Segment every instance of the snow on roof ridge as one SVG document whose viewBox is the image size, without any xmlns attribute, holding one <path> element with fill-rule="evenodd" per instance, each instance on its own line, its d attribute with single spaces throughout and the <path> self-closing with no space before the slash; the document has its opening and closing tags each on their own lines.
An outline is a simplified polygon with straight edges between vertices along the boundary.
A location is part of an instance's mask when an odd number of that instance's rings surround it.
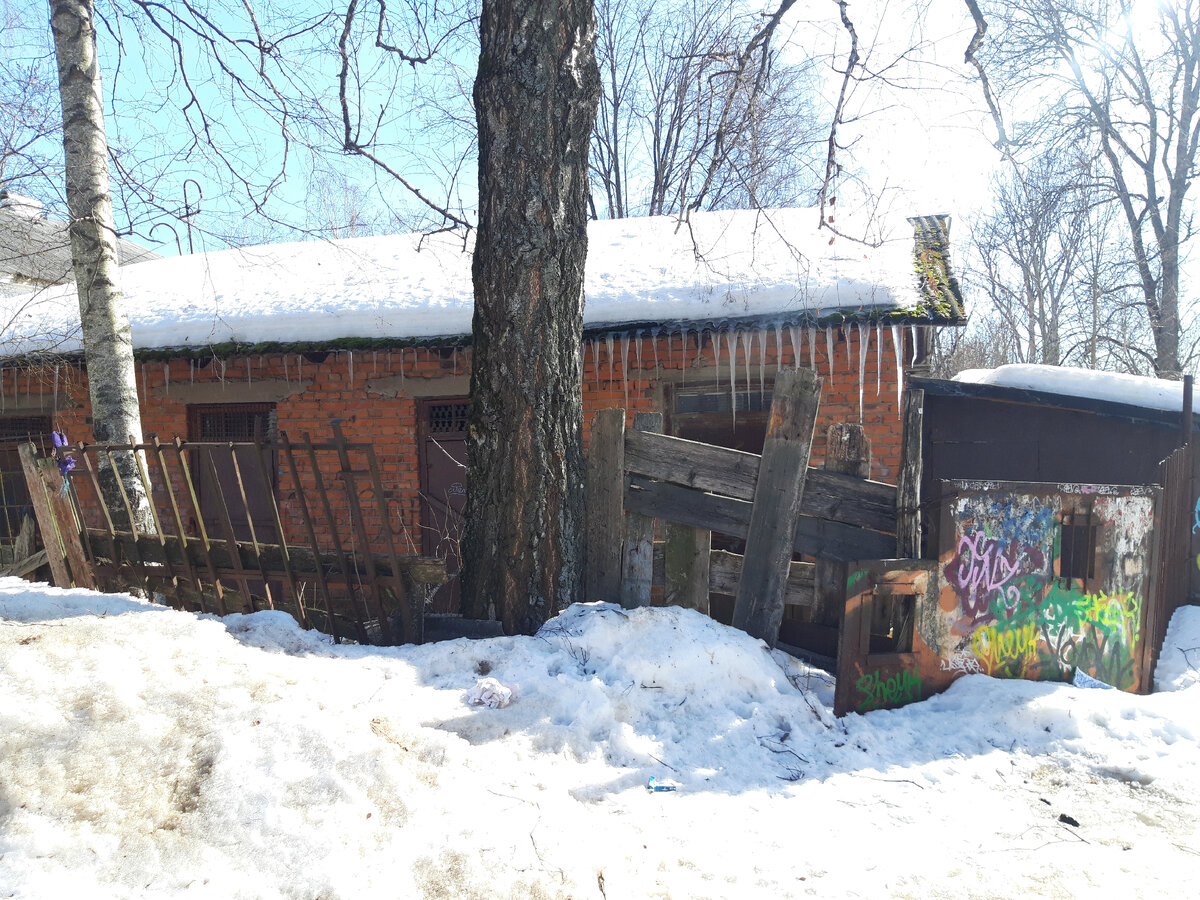
<svg viewBox="0 0 1200 900">
<path fill-rule="evenodd" d="M 225 343 L 316 342 L 343 339 L 428 339 L 469 335 L 473 300 L 470 259 L 474 234 L 442 233 L 396 235 L 264 245 L 153 260 L 123 267 L 123 285 L 137 349 L 201 347 Z M 809 209 L 696 213 L 687 223 L 668 217 L 590 221 L 584 326 L 593 328 L 626 324 L 710 322 L 752 317 L 775 318 L 851 310 L 887 312 L 924 309 L 924 301 L 914 269 L 911 236 L 876 249 L 837 238 L 818 228 L 819 212 Z M 46 351 L 36 338 L 43 330 L 60 335 L 75 306 L 72 289 L 46 292 L 35 316 L 27 312 L 0 336 L 0 346 L 12 355 Z"/>
<path fill-rule="evenodd" d="M 1009 364 L 992 369 L 975 369 L 965 370 L 952 377 L 954 381 L 1040 391 L 1076 397 L 1123 403 L 1150 409 L 1172 411 L 1181 410 L 1183 403 L 1183 383 L 1144 376 L 1085 369 L 1074 367 L 1031 364 Z M 1200 397 L 1193 397 L 1193 409 L 1200 412 Z"/>
</svg>

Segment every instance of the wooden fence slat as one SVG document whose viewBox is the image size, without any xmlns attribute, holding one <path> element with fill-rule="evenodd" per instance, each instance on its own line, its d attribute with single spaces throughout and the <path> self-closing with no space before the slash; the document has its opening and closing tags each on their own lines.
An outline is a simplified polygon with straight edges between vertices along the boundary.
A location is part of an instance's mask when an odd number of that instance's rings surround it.
<svg viewBox="0 0 1200 900">
<path fill-rule="evenodd" d="M 810 369 L 781 370 L 777 375 L 772 405 L 751 515 L 742 577 L 735 603 L 733 625 L 775 646 L 784 609 L 784 598 L 789 565 L 801 508 L 822 381 Z"/>
<path fill-rule="evenodd" d="M 61 587 L 71 587 L 72 583 L 59 537 L 58 530 L 46 492 L 46 487 L 39 472 L 35 447 L 31 442 L 19 446 L 18 452 L 26 480 L 31 501 L 47 555 L 47 559 L 55 585 Z"/>
<path fill-rule="evenodd" d="M 866 477 L 871 467 L 871 445 L 863 426 L 858 424 L 834 423 L 827 428 L 826 456 L 825 463 L 826 469 L 852 477 Z M 848 567 L 845 561 L 823 558 L 817 560 L 814 587 L 815 601 L 810 620 L 819 625 L 836 627 L 844 613 L 846 584 Z"/>
<path fill-rule="evenodd" d="M 900 467 L 898 477 L 896 504 L 897 515 L 896 534 L 896 558 L 919 558 L 921 554 L 920 484 L 922 479 L 924 390 L 910 388 L 904 394 L 903 426 Z"/>
<path fill-rule="evenodd" d="M 710 592 L 735 596 L 743 567 L 743 557 L 739 554 L 723 551 L 712 551 L 710 555 Z M 786 605 L 810 608 L 814 602 L 814 583 L 815 567 L 813 563 L 796 561 L 791 561 L 789 569 L 785 598 Z"/>
<path fill-rule="evenodd" d="M 691 608 L 706 614 L 710 612 L 710 577 L 711 531 L 670 523 L 666 530 L 664 576 L 664 600 L 666 604 Z"/>
<path fill-rule="evenodd" d="M 625 437 L 624 460 L 625 470 L 630 473 L 747 501 L 753 501 L 760 459 L 759 455 L 698 443 L 667 435 L 631 431 Z M 896 486 L 833 471 L 809 467 L 801 513 L 880 531 L 894 532 L 896 528 Z"/>
<path fill-rule="evenodd" d="M 212 557 L 212 545 L 200 511 L 200 505 L 191 468 L 183 451 L 183 443 L 177 435 L 172 442 L 175 453 L 176 461 L 179 466 L 194 522 L 199 535 L 199 543 L 217 600 L 218 613 L 223 616 L 229 612 L 225 597 L 225 588 L 218 576 Z"/>
<path fill-rule="evenodd" d="M 677 485 L 651 481 L 631 475 L 625 494 L 625 508 L 656 518 L 668 518 L 672 521 L 740 538 L 747 537 L 752 505 L 745 501 L 715 495 Z M 860 528 L 814 517 L 801 516 L 796 527 L 793 549 L 796 553 L 845 561 L 889 558 L 895 544 L 895 535 Z"/>
<path fill-rule="evenodd" d="M 632 511 L 626 511 L 624 524 L 625 530 L 622 557 L 623 565 L 620 592 L 620 602 L 625 609 L 650 605 L 653 575 L 653 547 L 654 519 Z M 663 414 L 655 412 L 640 412 L 635 414 L 634 427 L 635 431 L 650 432 L 662 431 Z"/>
<path fill-rule="evenodd" d="M 301 484 L 292 446 L 285 432 L 280 431 L 278 437 L 291 476 L 294 493 L 301 512 L 301 520 L 311 548 L 316 552 L 318 545 L 306 496 Z M 332 610 L 330 590 L 323 566 L 317 565 L 315 571 L 327 618 L 335 641 L 339 639 Z"/>
<path fill-rule="evenodd" d="M 592 422 L 586 472 L 586 503 L 587 513 L 586 534 L 587 556 L 585 597 L 588 602 L 614 602 L 619 598 L 622 563 L 622 538 L 624 507 L 624 485 L 625 411 L 621 409 L 606 409 L 598 412 Z"/>
<path fill-rule="evenodd" d="M 66 483 L 53 460 L 45 459 L 39 464 L 42 478 L 47 488 L 47 496 L 56 524 L 71 574 L 71 579 L 75 586 L 94 590 L 97 586 L 92 569 L 80 537 L 80 524 L 70 497 L 63 489 Z"/>
</svg>

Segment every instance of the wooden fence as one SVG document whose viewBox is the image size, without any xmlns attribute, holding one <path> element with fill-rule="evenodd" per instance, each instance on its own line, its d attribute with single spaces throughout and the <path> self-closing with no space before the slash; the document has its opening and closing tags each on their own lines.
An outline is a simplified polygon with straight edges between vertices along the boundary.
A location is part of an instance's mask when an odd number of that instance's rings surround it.
<svg viewBox="0 0 1200 900">
<path fill-rule="evenodd" d="M 624 410 L 602 410 L 593 422 L 587 472 L 588 543 L 587 600 L 619 601 L 626 607 L 650 604 L 653 600 L 709 611 L 709 593 L 734 594 L 734 624 L 775 646 L 785 606 L 814 608 L 818 601 L 816 564 L 793 559 L 796 554 L 833 562 L 893 557 L 896 546 L 896 487 L 832 470 L 809 467 L 808 458 L 821 381 L 810 369 L 779 372 L 762 456 L 661 435 L 661 415 L 639 414 L 633 430 L 626 431 Z M 711 550 L 713 531 L 745 542 L 745 554 Z"/>
<path fill-rule="evenodd" d="M 79 444 L 64 450 L 76 460 L 66 489 L 54 459 L 38 459 L 32 443 L 21 448 L 22 462 L 55 584 L 119 590 L 135 588 L 178 607 L 219 614 L 282 608 L 306 626 L 365 643 L 421 642 L 425 600 L 446 578 L 444 562 L 403 552 L 413 544 L 383 479 L 371 444 L 348 442 L 335 423 L 332 442 L 290 441 L 284 432 L 273 442 L 153 442 L 138 444 Z M 131 455 L 152 504 L 140 513 L 122 490 L 118 502 L 104 502 L 101 480 L 122 454 Z"/>
</svg>

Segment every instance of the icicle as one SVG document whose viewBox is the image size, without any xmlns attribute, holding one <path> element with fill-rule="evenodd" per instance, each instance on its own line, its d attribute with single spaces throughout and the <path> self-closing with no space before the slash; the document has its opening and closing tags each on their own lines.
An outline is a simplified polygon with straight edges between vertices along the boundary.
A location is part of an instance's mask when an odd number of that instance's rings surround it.
<svg viewBox="0 0 1200 900">
<path fill-rule="evenodd" d="M 661 377 L 661 370 L 658 351 L 659 339 L 662 334 L 661 330 L 652 334 L 652 345 L 655 368 L 655 380 L 658 381 Z"/>
<path fill-rule="evenodd" d="M 220 377 L 221 385 L 223 391 L 225 386 L 224 381 L 225 381 L 226 363 L 224 360 L 220 360 L 220 370 L 221 368 Z"/>
<path fill-rule="evenodd" d="M 916 359 L 919 345 L 918 330 L 916 325 L 910 326 L 912 339 L 912 348 L 913 346 L 911 363 L 915 365 L 917 358 Z"/>
<path fill-rule="evenodd" d="M 687 365 L 688 331 L 686 327 L 682 328 L 681 353 L 681 383 L 686 384 Z"/>
<path fill-rule="evenodd" d="M 194 384 L 195 366 L 195 360 L 190 358 L 189 359 L 189 384 Z M 286 356 L 285 359 L 286 362 Z"/>
<path fill-rule="evenodd" d="M 593 359 L 594 385 L 596 391 L 599 391 L 600 383 L 600 361 L 599 340 L 589 342 L 592 348 Z"/>
<path fill-rule="evenodd" d="M 348 372 L 350 385 L 353 386 L 354 380 L 354 367 L 353 350 L 347 350 L 348 364 Z"/>
<path fill-rule="evenodd" d="M 753 336 L 749 331 L 742 331 L 740 334 L 740 341 L 742 345 L 746 369 L 746 380 L 747 394 L 751 389 L 752 378 L 751 371 L 752 343 Z"/>
<path fill-rule="evenodd" d="M 59 381 L 59 365 L 57 362 L 54 367 L 53 388 L 52 411 L 57 412 L 57 400 Z M 164 364 L 164 369 L 166 369 L 166 364 Z"/>
<path fill-rule="evenodd" d="M 640 378 L 643 371 L 643 360 L 642 349 L 643 343 L 642 332 L 638 331 L 635 337 L 635 356 L 637 361 L 637 365 Z"/>
<path fill-rule="evenodd" d="M 877 389 L 876 394 L 878 399 L 881 393 L 882 354 L 882 345 L 883 341 L 881 324 L 877 322 L 875 326 L 875 331 L 877 374 Z"/>
<path fill-rule="evenodd" d="M 904 369 L 902 359 L 901 340 L 899 326 L 893 325 L 890 327 L 892 335 L 897 372 L 897 403 L 898 409 L 902 416 L 902 398 Z"/>
<path fill-rule="evenodd" d="M 252 383 L 252 360 L 249 356 L 246 359 L 246 371 L 247 383 L 248 385 Z"/>
<path fill-rule="evenodd" d="M 844 335 L 846 355 L 847 371 L 852 373 L 853 369 L 851 341 L 852 332 L 849 326 L 843 325 L 840 332 Z"/>
<path fill-rule="evenodd" d="M 760 394 L 760 398 L 765 397 L 765 364 L 768 348 L 769 339 L 765 329 L 758 330 L 759 354 Z"/>
<path fill-rule="evenodd" d="M 668 366 L 672 366 L 672 352 L 673 334 L 669 328 L 663 330 L 666 338 L 666 357 Z"/>
<path fill-rule="evenodd" d="M 372 350 L 372 376 L 377 379 L 378 376 L 378 350 Z M 455 375 L 456 371 L 456 355 L 455 358 Z M 457 347 L 455 347 L 455 353 L 457 353 Z"/>
<path fill-rule="evenodd" d="M 146 364 L 144 361 L 141 365 L 142 385 L 142 397 L 144 401 L 148 398 L 148 381 Z"/>
<path fill-rule="evenodd" d="M 622 346 L 622 366 L 623 386 L 625 402 L 625 409 L 629 410 L 629 391 L 628 368 L 628 358 L 630 342 L 630 337 L 628 333 L 624 333 L 621 338 Z"/>
<path fill-rule="evenodd" d="M 612 333 L 609 333 L 606 338 L 606 347 L 608 359 L 609 377 L 609 385 L 611 389 L 612 380 L 615 380 L 614 375 L 614 338 Z"/>
<path fill-rule="evenodd" d="M 170 397 L 170 364 L 164 361 L 163 368 L 164 389 L 166 397 Z M 57 395 L 58 371 L 56 365 L 55 372 L 55 398 Z M 55 399 L 55 407 L 57 403 Z"/>
<path fill-rule="evenodd" d="M 405 348 L 401 347 L 399 351 L 399 371 L 401 388 L 403 389 L 405 376 L 404 371 L 405 356 L 404 351 Z"/>
<path fill-rule="evenodd" d="M 834 362 L 834 349 L 832 329 L 830 326 L 825 329 L 826 335 L 826 339 L 827 359 L 829 367 L 829 376 L 831 381 L 833 380 Z"/>
<path fill-rule="evenodd" d="M 720 374 L 719 363 L 721 339 L 720 332 L 714 329 L 711 338 L 713 350 L 714 368 L 715 366 L 714 377 L 714 382 L 719 384 L 720 380 Z"/>
<path fill-rule="evenodd" d="M 777 370 L 783 368 L 783 349 L 782 322 L 775 324 L 776 346 L 776 364 Z M 793 356 L 794 354 L 794 346 L 793 348 Z"/>
<path fill-rule="evenodd" d="M 27 396 L 32 394 L 32 389 L 31 385 L 32 379 L 32 366 L 27 367 L 27 379 L 26 390 Z"/>
<path fill-rule="evenodd" d="M 864 408 L 864 388 L 866 359 L 869 349 L 869 326 L 865 323 L 858 323 L 859 345 L 859 402 L 860 424 L 863 420 Z"/>
<path fill-rule="evenodd" d="M 737 332 L 731 328 L 726 334 L 726 341 L 729 355 L 730 371 L 732 425 L 736 429 L 736 362 Z"/>
<path fill-rule="evenodd" d="M 290 383 L 288 368 L 287 355 L 286 353 L 282 355 L 283 368 L 285 376 L 285 384 Z"/>
<path fill-rule="evenodd" d="M 802 337 L 799 326 L 795 325 L 790 325 L 788 329 L 794 368 L 800 368 L 802 361 L 802 354 L 803 344 Z"/>
<path fill-rule="evenodd" d="M 457 358 L 458 348 L 456 344 L 452 349 L 452 374 L 456 376 L 457 374 Z M 581 348 L 581 365 L 583 365 L 582 353 L 586 352 L 585 348 Z"/>
<path fill-rule="evenodd" d="M 811 325 L 807 328 L 808 336 L 810 363 L 810 368 L 815 372 L 817 371 L 816 352 L 816 331 L 815 326 Z"/>
</svg>

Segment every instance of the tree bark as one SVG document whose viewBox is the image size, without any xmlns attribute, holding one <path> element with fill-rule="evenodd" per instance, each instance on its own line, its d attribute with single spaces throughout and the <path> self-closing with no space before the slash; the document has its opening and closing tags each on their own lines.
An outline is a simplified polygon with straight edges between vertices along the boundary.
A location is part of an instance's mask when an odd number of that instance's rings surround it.
<svg viewBox="0 0 1200 900">
<path fill-rule="evenodd" d="M 532 633 L 559 608 L 582 596 L 583 557 L 582 524 L 584 488 L 580 351 L 586 245 L 587 151 L 599 93 L 599 76 L 594 56 L 595 26 L 592 0 L 485 0 L 480 21 L 481 53 L 474 94 L 479 134 L 479 218 L 473 267 L 475 299 L 468 461 L 470 480 L 463 548 L 462 584 L 465 613 L 480 618 L 498 612 L 507 633 Z"/>
<path fill-rule="evenodd" d="M 50 0 L 50 22 L 56 51 L 63 122 L 63 143 L 72 258 L 81 317 L 83 343 L 91 400 L 93 437 L 100 442 L 140 442 L 142 437 L 130 325 L 119 281 L 117 239 L 110 188 L 101 80 L 97 54 L 93 0 Z M 142 519 L 148 503 L 133 453 L 114 454 L 117 473 L 102 465 L 101 474 L 106 503 L 113 515 L 123 515 L 124 506 L 116 476 L 124 486 L 136 518 Z"/>
</svg>

